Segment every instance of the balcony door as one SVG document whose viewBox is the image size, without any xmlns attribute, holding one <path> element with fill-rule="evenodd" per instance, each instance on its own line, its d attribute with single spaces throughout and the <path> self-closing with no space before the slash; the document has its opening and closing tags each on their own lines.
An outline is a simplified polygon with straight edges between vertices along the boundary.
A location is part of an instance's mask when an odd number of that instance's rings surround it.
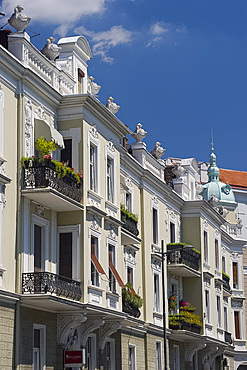
<svg viewBox="0 0 247 370">
<path fill-rule="evenodd" d="M 58 226 L 58 248 L 57 253 L 58 251 L 57 268 L 57 274 L 75 280 L 80 280 L 80 225 L 73 225 L 69 226 L 68 225 L 64 226 Z"/>
<path fill-rule="evenodd" d="M 43 238 L 44 232 L 44 231 L 42 227 L 38 225 L 34 224 L 34 272 L 40 272 L 44 270 L 44 258 L 43 254 L 44 254 L 43 242 L 44 236 Z"/>
<path fill-rule="evenodd" d="M 49 260 L 48 256 L 49 240 L 49 233 L 50 225 L 49 221 L 33 213 L 31 218 L 32 224 L 32 229 L 31 227 L 32 233 L 31 254 L 32 256 L 31 261 L 31 271 L 37 273 L 47 271 Z"/>
</svg>

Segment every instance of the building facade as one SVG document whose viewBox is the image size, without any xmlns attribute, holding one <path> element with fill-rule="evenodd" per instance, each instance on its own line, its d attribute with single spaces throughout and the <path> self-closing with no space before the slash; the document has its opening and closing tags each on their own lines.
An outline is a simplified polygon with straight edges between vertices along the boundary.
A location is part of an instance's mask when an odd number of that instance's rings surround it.
<svg viewBox="0 0 247 370">
<path fill-rule="evenodd" d="M 219 171 L 213 149 L 210 159 L 210 165 L 197 163 L 195 159 L 163 158 L 165 152 L 160 143 L 149 153 L 144 142 L 147 133 L 139 123 L 133 132 L 115 116 L 119 108 L 111 96 L 104 106 L 97 98 L 100 87 L 88 73 L 88 63 L 92 56 L 89 44 L 83 36 L 63 38 L 56 44 L 51 36 L 41 52 L 35 48 L 25 30 L 18 28 L 18 32 L 1 31 L 0 58 L 0 328 L 1 332 L 0 353 L 0 368 L 7 369 L 129 369 L 163 369 L 165 364 L 164 347 L 166 348 L 168 368 L 176 370 L 198 369 L 241 369 L 247 357 L 246 344 L 244 277 L 246 235 L 239 220 L 241 203 L 231 185 L 219 182 Z M 78 365 L 66 361 L 73 353 L 79 355 Z M 167 342 L 164 343 L 163 321 L 165 313 Z M 126 141 L 129 134 L 135 140 L 130 146 Z M 165 311 L 162 295 L 164 277 Z M 162 257 L 166 261 L 162 277 Z M 161 244 L 165 245 L 165 255 L 162 254 Z"/>
</svg>

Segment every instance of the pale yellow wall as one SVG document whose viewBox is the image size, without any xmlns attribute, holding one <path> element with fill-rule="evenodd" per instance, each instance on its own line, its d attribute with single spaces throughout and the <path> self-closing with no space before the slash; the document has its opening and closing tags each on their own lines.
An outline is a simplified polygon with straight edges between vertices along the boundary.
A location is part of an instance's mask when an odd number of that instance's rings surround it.
<svg viewBox="0 0 247 370">
<path fill-rule="evenodd" d="M 11 91 L 2 84 L 1 86 L 4 94 L 4 157 L 7 161 L 5 164 L 5 174 L 11 178 L 12 182 L 6 185 L 5 197 L 7 202 L 3 211 L 2 238 L 2 265 L 6 270 L 3 276 L 3 289 L 15 292 L 15 266 L 16 216 L 17 211 L 16 206 L 17 186 L 16 188 L 17 178 L 17 164 L 16 160 L 17 156 L 17 100 L 13 91 Z"/>
</svg>

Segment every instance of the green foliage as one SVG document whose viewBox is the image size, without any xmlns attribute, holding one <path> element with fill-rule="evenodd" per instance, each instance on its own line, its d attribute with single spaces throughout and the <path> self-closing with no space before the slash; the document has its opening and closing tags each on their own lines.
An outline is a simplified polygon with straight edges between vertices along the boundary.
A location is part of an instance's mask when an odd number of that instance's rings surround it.
<svg viewBox="0 0 247 370">
<path fill-rule="evenodd" d="M 40 151 L 42 158 L 45 155 L 49 155 L 54 151 L 56 150 L 54 141 L 47 142 L 49 141 L 45 140 L 43 136 L 36 141 L 36 148 Z"/>
<path fill-rule="evenodd" d="M 199 316 L 189 312 L 182 312 L 182 313 L 171 315 L 169 315 L 169 324 L 172 325 L 178 326 L 180 323 L 181 322 L 185 322 L 190 324 L 194 324 L 199 326 L 202 327 L 202 323 L 200 318 Z"/>
<path fill-rule="evenodd" d="M 126 222 L 127 217 L 132 219 L 136 222 L 138 222 L 138 217 L 137 215 L 132 213 L 127 210 L 123 204 L 121 204 L 121 211 L 124 215 L 123 217 L 123 221 Z"/>
<path fill-rule="evenodd" d="M 172 296 L 168 299 L 169 309 L 172 310 L 176 308 L 177 304 L 177 297 L 173 295 L 174 296 Z"/>
<path fill-rule="evenodd" d="M 137 308 L 141 308 L 143 304 L 143 300 L 138 294 L 134 292 L 132 285 L 128 282 L 125 286 L 125 288 L 122 288 L 122 297 L 124 301 Z"/>
</svg>

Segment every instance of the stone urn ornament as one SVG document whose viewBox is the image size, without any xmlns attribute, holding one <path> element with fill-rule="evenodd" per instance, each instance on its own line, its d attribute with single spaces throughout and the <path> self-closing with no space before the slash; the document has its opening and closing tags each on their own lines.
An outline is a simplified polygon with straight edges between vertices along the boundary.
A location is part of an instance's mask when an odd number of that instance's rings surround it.
<svg viewBox="0 0 247 370">
<path fill-rule="evenodd" d="M 157 159 L 161 159 L 161 158 L 165 153 L 166 149 L 165 149 L 161 147 L 161 143 L 160 142 L 156 142 L 155 144 L 155 148 L 151 151 L 151 154 Z"/>
<path fill-rule="evenodd" d="M 148 132 L 143 129 L 142 128 L 142 124 L 140 123 L 139 122 L 136 126 L 136 128 L 131 135 L 136 141 L 136 143 L 141 143 L 144 138 L 146 137 L 147 133 Z"/>
<path fill-rule="evenodd" d="M 41 49 L 41 53 L 46 56 L 49 60 L 54 61 L 59 55 L 62 48 L 55 44 L 54 45 L 55 38 L 51 36 L 51 37 L 48 38 L 47 41 L 46 45 Z"/>
<path fill-rule="evenodd" d="M 8 20 L 8 22 L 12 27 L 16 29 L 17 32 L 23 32 L 24 30 L 29 24 L 31 20 L 31 18 L 27 16 L 23 13 L 21 12 L 25 9 L 18 5 L 14 8 L 14 12 Z"/>
<path fill-rule="evenodd" d="M 110 96 L 107 100 L 106 107 L 107 109 L 111 111 L 111 113 L 116 114 L 118 111 L 120 107 L 120 106 L 113 102 L 114 98 Z"/>
</svg>

